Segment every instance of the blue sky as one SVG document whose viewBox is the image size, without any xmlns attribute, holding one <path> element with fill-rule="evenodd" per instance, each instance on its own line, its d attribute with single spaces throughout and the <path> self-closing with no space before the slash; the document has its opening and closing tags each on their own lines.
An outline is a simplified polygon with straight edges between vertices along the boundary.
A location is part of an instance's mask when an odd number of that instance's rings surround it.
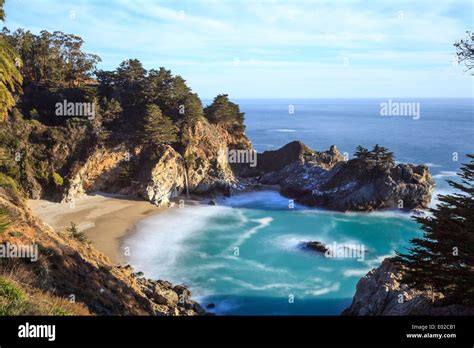
<svg viewBox="0 0 474 348">
<path fill-rule="evenodd" d="M 453 42 L 465 37 L 465 30 L 473 30 L 473 6 L 471 0 L 407 0 L 337 1 L 203 0 L 175 1 L 131 0 L 6 0 L 7 25 L 11 30 L 21 27 L 37 33 L 43 29 L 77 34 L 85 40 L 85 51 L 98 54 L 104 61 L 98 66 L 103 69 L 114 69 L 122 61 L 129 58 L 139 58 L 147 69 L 163 66 L 186 79 L 191 88 L 203 98 L 209 98 L 221 93 L 228 93 L 234 98 L 288 98 L 388 97 L 473 97 L 473 79 L 455 60 Z"/>
</svg>

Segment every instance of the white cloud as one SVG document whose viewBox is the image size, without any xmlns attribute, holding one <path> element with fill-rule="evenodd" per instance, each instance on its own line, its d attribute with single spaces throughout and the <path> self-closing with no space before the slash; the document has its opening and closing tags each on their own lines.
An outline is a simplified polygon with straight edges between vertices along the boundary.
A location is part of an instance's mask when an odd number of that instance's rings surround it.
<svg viewBox="0 0 474 348">
<path fill-rule="evenodd" d="M 84 1 L 67 4 L 52 0 L 32 0 L 27 7 L 19 0 L 6 3 L 10 27 L 22 26 L 37 31 L 41 28 L 77 33 L 86 40 L 86 49 L 100 55 L 104 61 L 101 66 L 111 69 L 125 59 L 135 57 L 143 61 L 147 68 L 166 66 L 189 81 L 194 90 L 206 97 L 224 90 L 235 93 L 237 97 L 262 96 L 284 96 L 289 93 L 304 97 L 353 96 L 399 96 L 405 93 L 413 93 L 418 96 L 469 96 L 472 92 L 472 81 L 458 68 L 450 67 L 454 54 L 453 43 L 463 37 L 471 23 L 462 10 L 469 7 L 469 1 L 401 1 L 393 2 L 335 1 L 218 1 L 212 0 L 179 2 L 142 0 Z M 73 8 L 77 17 L 72 21 L 68 14 Z M 238 68 L 233 65 L 234 58 L 239 60 Z M 342 65 L 346 56 L 348 66 Z"/>
</svg>

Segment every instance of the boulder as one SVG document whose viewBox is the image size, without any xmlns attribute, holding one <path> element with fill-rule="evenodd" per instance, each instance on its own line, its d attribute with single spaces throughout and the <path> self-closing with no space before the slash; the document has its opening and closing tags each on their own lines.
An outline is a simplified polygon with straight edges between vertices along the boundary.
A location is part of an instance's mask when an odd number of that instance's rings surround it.
<svg viewBox="0 0 474 348">
<path fill-rule="evenodd" d="M 301 248 L 317 252 L 321 253 L 325 253 L 329 250 L 323 243 L 316 241 L 307 241 L 309 242 L 305 242 L 301 243 Z"/>
</svg>

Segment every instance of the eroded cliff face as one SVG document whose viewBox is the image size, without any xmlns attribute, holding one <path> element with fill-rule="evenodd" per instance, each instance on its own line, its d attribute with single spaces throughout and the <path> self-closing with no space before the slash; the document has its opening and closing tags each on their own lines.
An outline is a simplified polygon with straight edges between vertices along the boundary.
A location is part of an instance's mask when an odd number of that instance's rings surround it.
<svg viewBox="0 0 474 348">
<path fill-rule="evenodd" d="M 14 204 L 12 199 L 4 189 L 0 187 L 0 206 L 7 211 L 11 221 L 10 226 L 0 236 L 0 242 L 4 245 L 27 246 L 37 246 L 37 260 L 12 258 L 0 259 L 0 276 L 4 274 L 18 283 L 39 292 L 43 292 L 67 301 L 73 301 L 88 309 L 89 313 L 103 315 L 194 315 L 203 314 L 204 310 L 196 303 L 190 299 L 190 293 L 184 286 L 174 286 L 168 282 L 148 280 L 134 273 L 130 266 L 121 267 L 112 264 L 108 258 L 96 250 L 91 244 L 77 240 L 65 231 L 55 231 L 33 215 L 23 203 Z M 83 309 L 74 313 L 85 314 Z"/>
<path fill-rule="evenodd" d="M 177 197 L 184 189 L 186 185 L 185 174 L 186 169 L 183 158 L 171 146 L 165 146 L 161 151 L 156 161 L 152 161 L 151 169 L 140 171 L 144 179 L 138 181 L 138 187 L 135 191 L 143 196 L 147 200 L 158 206 L 161 206 L 169 203 L 171 198 Z"/>
<path fill-rule="evenodd" d="M 235 185 L 236 179 L 232 170 L 228 162 L 227 153 L 230 148 L 241 145 L 251 147 L 250 143 L 244 136 L 240 138 L 232 135 L 220 126 L 202 122 L 198 122 L 189 132 L 187 136 L 189 141 L 184 152 L 184 156 L 186 164 L 189 189 L 191 193 L 202 194 L 218 192 L 223 193 L 229 193 L 232 186 Z"/>
<path fill-rule="evenodd" d="M 169 145 L 153 146 L 134 146 L 130 144 L 95 149 L 82 163 L 78 162 L 73 169 L 64 192 L 63 200 L 69 201 L 88 192 L 100 191 L 112 193 L 126 194 L 143 198 L 159 206 L 169 204 L 171 198 L 178 196 L 187 188 L 189 193 L 214 195 L 215 193 L 228 194 L 236 184 L 236 178 L 228 162 L 227 155 L 229 148 L 251 148 L 251 144 L 243 134 L 231 134 L 219 125 L 210 124 L 204 120 L 199 122 L 193 127 L 188 129 L 186 146 L 179 152 Z"/>
<path fill-rule="evenodd" d="M 411 288 L 401 282 L 402 276 L 402 270 L 392 259 L 386 258 L 378 268 L 372 270 L 359 280 L 356 287 L 356 292 L 350 307 L 343 311 L 342 315 L 364 316 L 371 315 L 474 315 L 474 308 L 458 305 L 440 306 L 439 302 L 444 296 L 439 293 L 432 294 L 427 291 L 420 291 Z"/>
<path fill-rule="evenodd" d="M 120 169 L 132 158 L 140 155 L 142 148 L 124 145 L 120 145 L 111 148 L 103 147 L 95 149 L 86 159 L 83 163 L 77 162 L 73 168 L 65 190 L 63 196 L 63 201 L 70 201 L 75 198 L 79 197 L 89 192 L 99 191 L 110 192 L 118 192 L 128 185 L 120 185 L 119 180 L 121 172 Z"/>
</svg>

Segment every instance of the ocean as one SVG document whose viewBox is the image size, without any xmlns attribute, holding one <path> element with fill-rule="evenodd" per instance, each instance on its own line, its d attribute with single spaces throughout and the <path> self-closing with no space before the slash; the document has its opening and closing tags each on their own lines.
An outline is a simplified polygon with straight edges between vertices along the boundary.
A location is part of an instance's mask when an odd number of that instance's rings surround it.
<svg viewBox="0 0 474 348">
<path fill-rule="evenodd" d="M 164 279 L 189 286 L 194 296 L 204 307 L 214 304 L 209 311 L 224 315 L 338 315 L 350 304 L 358 280 L 396 250 L 405 252 L 411 238 L 422 236 L 420 228 L 407 213 L 392 211 L 369 213 L 342 213 L 330 212 L 298 205 L 290 205 L 288 199 L 273 191 L 261 191 L 219 199 L 217 206 L 204 206 L 177 208 L 143 220 L 137 225 L 136 232 L 123 241 L 131 250 L 130 263 L 149 278 Z M 246 134 L 259 152 L 278 148 L 293 140 L 300 140 L 315 150 L 324 152 L 334 143 L 342 153 L 346 152 L 350 158 L 358 144 L 369 148 L 378 143 L 394 151 L 397 161 L 428 165 L 436 181 L 436 194 L 452 192 L 445 180 L 455 178 L 466 153 L 473 153 L 474 127 L 473 99 L 412 99 L 391 101 L 419 103 L 419 116 L 380 116 L 381 104 L 389 99 L 329 99 L 279 100 L 236 100 L 246 115 Z M 352 251 L 342 257 L 327 257 L 300 249 L 300 242 L 316 240 L 327 245 L 346 246 Z M 435 196 L 431 205 L 436 204 Z"/>
</svg>

